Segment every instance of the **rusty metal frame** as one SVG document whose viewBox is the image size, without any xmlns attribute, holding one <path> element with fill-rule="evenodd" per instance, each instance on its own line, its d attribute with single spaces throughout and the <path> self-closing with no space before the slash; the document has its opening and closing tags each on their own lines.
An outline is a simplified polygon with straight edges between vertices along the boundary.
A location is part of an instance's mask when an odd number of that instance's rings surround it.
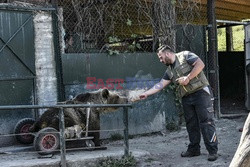
<svg viewBox="0 0 250 167">
<path fill-rule="evenodd" d="M 71 104 L 67 105 L 63 104 L 58 104 L 56 105 L 20 105 L 4 106 L 0 106 L 0 111 L 3 110 L 7 110 L 26 109 L 32 109 L 51 108 L 55 108 L 60 109 L 59 116 L 60 114 L 60 120 L 59 124 L 60 132 L 60 143 L 61 165 L 62 167 L 66 167 L 66 147 L 64 134 L 65 126 L 64 117 L 64 113 L 63 109 L 66 108 L 88 108 L 107 107 L 123 107 L 123 117 L 124 131 L 123 129 L 124 135 L 124 156 L 129 156 L 129 147 L 128 136 L 129 132 L 128 125 L 128 108 L 132 108 L 132 104 Z"/>
</svg>

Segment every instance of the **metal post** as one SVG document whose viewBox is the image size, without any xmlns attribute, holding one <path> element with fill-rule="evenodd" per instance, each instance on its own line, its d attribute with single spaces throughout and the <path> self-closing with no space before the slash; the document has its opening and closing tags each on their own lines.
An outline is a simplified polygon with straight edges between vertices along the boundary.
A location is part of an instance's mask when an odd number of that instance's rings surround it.
<svg viewBox="0 0 250 167">
<path fill-rule="evenodd" d="M 129 149 L 128 134 L 128 109 L 127 107 L 123 107 L 123 115 L 124 131 L 124 147 L 125 145 L 124 150 L 124 156 L 128 156 L 129 154 Z"/>
<path fill-rule="evenodd" d="M 213 89 L 214 93 L 214 107 L 216 115 L 214 116 L 220 117 L 220 99 L 219 80 L 219 74 L 218 59 L 217 40 L 217 33 L 215 9 L 215 0 L 207 0 L 207 9 L 208 29 L 208 66 L 209 80 L 210 84 Z"/>
<path fill-rule="evenodd" d="M 66 152 L 65 140 L 64 136 L 65 126 L 64 117 L 64 113 L 63 108 L 60 108 L 60 115 L 59 113 L 60 117 L 59 125 L 60 129 L 60 145 L 61 161 L 61 167 L 66 167 L 66 154 L 65 156 Z"/>
<path fill-rule="evenodd" d="M 55 9 L 55 11 L 52 11 L 52 18 L 53 22 L 52 23 L 53 29 L 53 33 L 54 51 L 55 55 L 56 67 L 57 83 L 58 101 L 62 101 L 65 100 L 65 91 L 63 81 L 62 63 L 61 52 L 60 36 L 59 25 L 58 21 L 59 23 L 58 15 L 59 17 L 58 6 L 58 0 L 52 0 L 52 4 Z"/>
<path fill-rule="evenodd" d="M 233 51 L 234 50 L 233 47 L 233 39 L 232 26 L 228 25 L 226 28 L 226 51 L 229 52 Z"/>
</svg>

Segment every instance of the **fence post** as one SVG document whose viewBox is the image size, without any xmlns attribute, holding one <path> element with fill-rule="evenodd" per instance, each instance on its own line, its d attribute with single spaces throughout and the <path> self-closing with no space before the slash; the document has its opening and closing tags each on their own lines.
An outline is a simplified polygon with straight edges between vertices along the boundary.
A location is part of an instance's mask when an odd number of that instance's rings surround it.
<svg viewBox="0 0 250 167">
<path fill-rule="evenodd" d="M 66 154 L 65 156 L 66 152 L 65 140 L 64 135 L 65 127 L 64 116 L 64 112 L 62 106 L 60 109 L 60 116 L 59 114 L 60 118 L 59 124 L 60 130 L 60 145 L 61 161 L 61 167 L 66 167 Z"/>
<path fill-rule="evenodd" d="M 216 117 L 220 118 L 220 99 L 219 80 L 219 70 L 218 63 L 217 36 L 217 27 L 216 23 L 215 6 L 215 0 L 207 0 L 207 10 L 208 30 L 208 71 L 209 75 L 208 77 L 210 84 L 213 89 L 214 99 L 214 106 Z"/>
<path fill-rule="evenodd" d="M 125 144 L 124 151 L 124 156 L 128 156 L 129 154 L 129 149 L 128 134 L 129 134 L 128 131 L 128 109 L 127 107 L 123 107 L 123 115 L 124 131 L 124 146 Z"/>
</svg>

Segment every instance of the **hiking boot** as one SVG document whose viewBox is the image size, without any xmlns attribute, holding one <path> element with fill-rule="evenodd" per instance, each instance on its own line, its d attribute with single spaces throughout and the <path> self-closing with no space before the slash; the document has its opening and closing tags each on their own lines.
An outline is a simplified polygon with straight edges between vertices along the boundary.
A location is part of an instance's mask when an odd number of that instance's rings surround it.
<svg viewBox="0 0 250 167">
<path fill-rule="evenodd" d="M 213 161 L 217 160 L 218 156 L 218 154 L 209 154 L 208 157 L 208 161 Z"/>
<path fill-rule="evenodd" d="M 190 157 L 199 156 L 200 155 L 200 151 L 195 152 L 185 151 L 187 152 L 182 152 L 181 155 L 181 157 Z"/>
</svg>

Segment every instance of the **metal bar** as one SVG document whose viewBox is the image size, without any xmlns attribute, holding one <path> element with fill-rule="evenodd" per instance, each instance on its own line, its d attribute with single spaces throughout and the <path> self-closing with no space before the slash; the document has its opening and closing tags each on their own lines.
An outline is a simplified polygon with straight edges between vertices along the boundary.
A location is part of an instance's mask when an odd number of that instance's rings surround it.
<svg viewBox="0 0 250 167">
<path fill-rule="evenodd" d="M 1 4 L 0 9 L 1 10 L 14 10 L 23 11 L 34 12 L 34 10 L 41 11 L 55 11 L 55 8 L 51 7 L 43 8 L 45 7 L 26 7 L 26 8 L 24 7 L 12 6 Z"/>
<path fill-rule="evenodd" d="M 124 150 L 124 156 L 129 156 L 129 149 L 128 134 L 129 134 L 128 129 L 128 108 L 124 107 L 123 108 L 123 115 L 124 131 L 124 147 L 125 145 Z"/>
<path fill-rule="evenodd" d="M 242 113 L 238 114 L 221 114 L 221 118 L 234 118 L 238 117 L 247 116 L 250 114 L 248 113 Z"/>
<path fill-rule="evenodd" d="M 63 105 L 26 105 L 6 106 L 0 106 L 0 110 L 11 109 L 27 109 L 46 108 L 59 108 L 59 114 L 60 122 L 59 120 L 60 136 L 60 153 L 61 159 L 60 166 L 65 167 L 66 167 L 66 146 L 64 132 L 65 134 L 65 127 L 64 112 L 63 108 L 76 107 L 85 107 L 90 109 L 92 107 L 123 107 L 123 114 L 124 130 L 123 128 L 124 134 L 124 156 L 129 156 L 129 150 L 128 133 L 129 135 L 128 128 L 128 107 L 132 107 L 132 105 L 130 104 L 85 104 L 69 105 L 65 105 L 61 104 Z"/>
<path fill-rule="evenodd" d="M 0 81 L 8 81 L 21 80 L 32 80 L 36 78 L 36 76 L 29 76 L 27 77 L 21 77 L 17 78 L 19 77 L 15 78 L 10 78 L 12 77 L 8 78 L 0 78 Z"/>
<path fill-rule="evenodd" d="M 0 110 L 15 109 L 31 109 L 48 108 L 62 108 L 60 107 L 67 108 L 89 108 L 106 107 L 132 107 L 132 104 L 59 104 L 57 105 L 14 105 L 10 106 L 12 105 L 6 106 L 0 106 Z"/>
<path fill-rule="evenodd" d="M 239 22 L 235 21 L 223 20 L 216 20 L 217 23 L 221 23 L 232 24 L 243 25 L 247 25 L 247 22 Z"/>
<path fill-rule="evenodd" d="M 89 125 L 90 114 L 91 110 L 90 108 L 87 108 L 87 112 L 86 115 L 87 113 L 86 126 L 86 130 L 85 137 L 89 136 L 88 135 Z M 89 102 L 88 104 L 90 104 Z"/>
<path fill-rule="evenodd" d="M 31 105 L 37 105 L 38 103 L 37 104 L 37 99 L 36 84 L 36 79 L 31 80 L 33 81 L 33 89 L 32 87 L 33 97 L 32 95 L 33 99 L 33 104 Z M 34 110 L 33 114 L 34 112 L 34 117 L 36 121 L 39 117 L 39 113 L 38 109 L 32 109 Z"/>
<path fill-rule="evenodd" d="M 64 134 L 65 129 L 64 114 L 63 108 L 60 108 L 60 120 L 59 124 L 60 130 L 60 145 L 61 161 L 61 167 L 66 167 L 66 148 Z"/>
<path fill-rule="evenodd" d="M 120 131 L 124 131 L 124 128 L 120 129 L 116 129 L 104 130 L 89 130 L 88 133 L 91 132 L 109 132 Z M 9 136 L 24 135 L 30 135 L 28 134 L 33 135 L 35 135 L 35 133 L 21 133 L 17 134 L 1 134 L 0 136 L 5 136 L 5 137 Z M 85 137 L 83 138 L 91 139 L 94 137 Z M 81 132 L 86 133 L 86 129 L 85 131 L 83 131 Z M 72 139 L 66 139 L 67 141 Z"/>
</svg>

